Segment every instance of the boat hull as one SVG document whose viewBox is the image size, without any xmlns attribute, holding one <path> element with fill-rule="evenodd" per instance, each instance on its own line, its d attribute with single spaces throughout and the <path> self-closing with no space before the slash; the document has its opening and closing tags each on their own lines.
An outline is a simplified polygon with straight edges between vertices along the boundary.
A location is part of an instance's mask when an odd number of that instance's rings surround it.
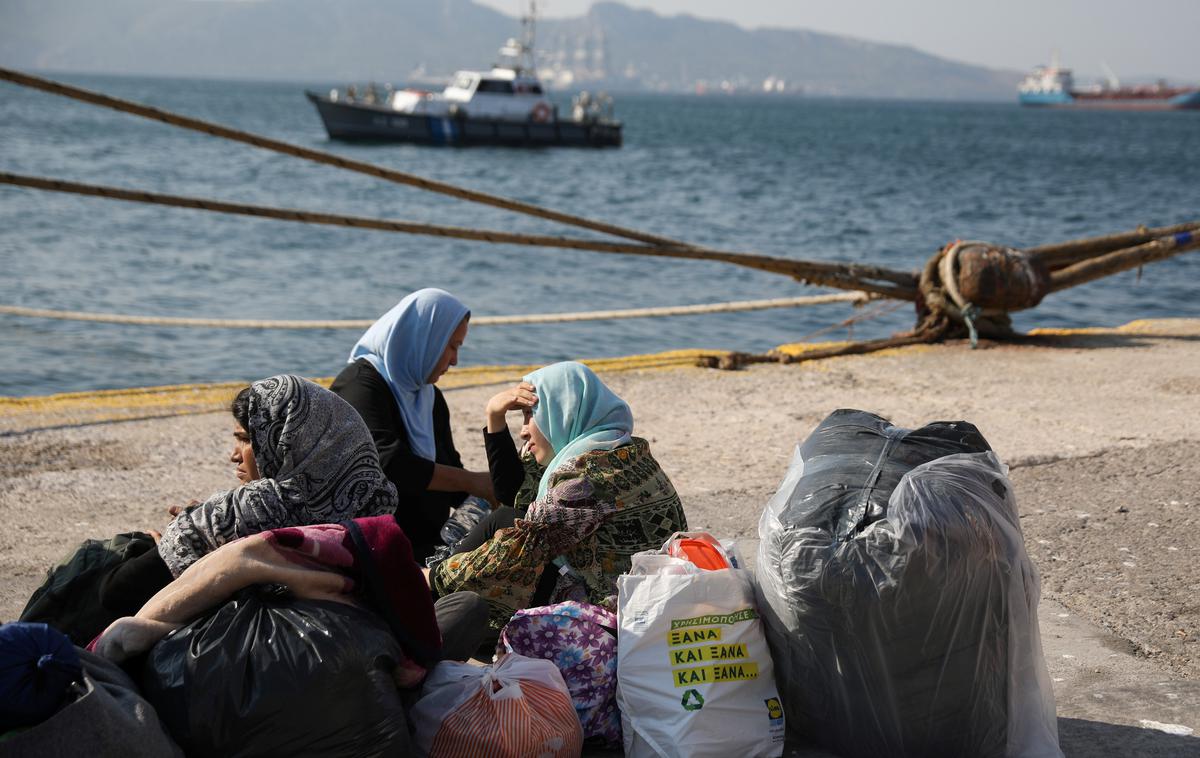
<svg viewBox="0 0 1200 758">
<path fill-rule="evenodd" d="M 550 146 L 612 147 L 621 145 L 621 124 L 614 122 L 583 122 L 559 120 L 546 122 L 518 121 L 464 117 L 455 118 L 403 113 L 385 107 L 335 101 L 310 91 L 305 94 L 318 110 L 330 138 L 351 141 L 388 141 L 451 146 L 491 145 L 531 147 Z"/>
<path fill-rule="evenodd" d="M 1124 97 L 1118 94 L 1100 95 L 1073 93 L 1021 93 L 1020 103 L 1026 106 L 1110 110 L 1140 110 L 1151 111 L 1200 109 L 1200 90 L 1194 90 L 1167 97 L 1139 96 Z"/>
</svg>

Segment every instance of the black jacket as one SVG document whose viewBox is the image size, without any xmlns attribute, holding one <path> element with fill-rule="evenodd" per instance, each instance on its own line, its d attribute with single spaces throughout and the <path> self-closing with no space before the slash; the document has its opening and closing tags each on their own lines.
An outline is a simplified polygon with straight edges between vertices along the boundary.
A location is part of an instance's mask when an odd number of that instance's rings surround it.
<svg viewBox="0 0 1200 758">
<path fill-rule="evenodd" d="M 441 541 L 439 533 L 452 508 L 460 504 L 468 493 L 429 491 L 435 463 L 463 469 L 461 458 L 453 443 L 449 410 L 443 395 L 436 387 L 433 414 L 435 446 L 435 462 L 421 457 L 412 452 L 408 434 L 392 391 L 382 376 L 367 360 L 361 359 L 346 366 L 334 380 L 331 389 L 357 410 L 364 420 L 375 442 L 382 470 L 398 489 L 400 504 L 394 516 L 412 543 L 416 559 L 422 562 Z"/>
</svg>

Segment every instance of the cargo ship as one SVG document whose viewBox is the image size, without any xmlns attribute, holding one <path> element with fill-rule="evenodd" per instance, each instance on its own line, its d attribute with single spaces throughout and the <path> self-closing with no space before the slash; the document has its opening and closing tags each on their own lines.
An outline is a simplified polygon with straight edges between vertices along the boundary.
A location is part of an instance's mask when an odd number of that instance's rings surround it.
<svg viewBox="0 0 1200 758">
<path fill-rule="evenodd" d="M 1040 66 L 1024 78 L 1018 87 L 1019 103 L 1030 106 L 1133 110 L 1165 110 L 1200 109 L 1200 87 L 1169 86 L 1165 81 L 1131 86 L 1121 86 L 1111 74 L 1108 83 L 1076 88 L 1071 70 L 1062 68 L 1056 62 L 1049 66 Z"/>
</svg>

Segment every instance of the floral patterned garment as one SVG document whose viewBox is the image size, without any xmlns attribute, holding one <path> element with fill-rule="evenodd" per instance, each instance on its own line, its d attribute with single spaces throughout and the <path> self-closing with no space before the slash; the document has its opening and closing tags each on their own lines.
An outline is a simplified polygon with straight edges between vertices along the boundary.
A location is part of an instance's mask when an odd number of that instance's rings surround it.
<svg viewBox="0 0 1200 758">
<path fill-rule="evenodd" d="M 499 530 L 492 539 L 475 550 L 452 556 L 431 571 L 431 582 L 439 596 L 466 589 L 479 593 L 490 605 L 490 625 L 501 629 L 517 610 L 528 607 L 545 565 L 557 559 L 562 569 L 550 603 L 571 599 L 614 608 L 617 577 L 629 569 L 633 553 L 658 548 L 675 532 L 688 529 L 683 509 L 672 483 L 650 453 L 648 441 L 634 437 L 631 443 L 608 451 L 592 451 L 576 457 L 553 473 L 546 498 L 534 501 L 513 527 Z"/>
<path fill-rule="evenodd" d="M 568 601 L 554 605 L 518 611 L 501 632 L 496 654 L 516 653 L 527 657 L 552 660 L 559 669 L 569 690 L 586 739 L 594 738 L 610 745 L 620 745 L 622 740 L 620 717 L 615 698 L 617 654 L 615 613 L 593 605 Z"/>
<path fill-rule="evenodd" d="M 529 507 L 536 498 L 540 480 L 544 472 L 544 468 L 540 466 L 532 454 L 527 453 L 521 456 L 521 462 L 524 469 L 525 477 L 515 496 L 513 505 L 519 517 L 524 517 Z"/>
</svg>

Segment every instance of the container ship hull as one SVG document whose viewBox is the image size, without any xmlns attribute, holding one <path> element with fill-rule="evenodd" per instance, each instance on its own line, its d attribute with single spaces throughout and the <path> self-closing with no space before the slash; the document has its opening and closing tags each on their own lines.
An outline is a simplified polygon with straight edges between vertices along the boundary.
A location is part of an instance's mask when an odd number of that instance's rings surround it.
<svg viewBox="0 0 1200 758">
<path fill-rule="evenodd" d="M 1154 111 L 1200 109 L 1200 89 L 1186 89 L 1161 92 L 1144 92 L 1132 90 L 1112 90 L 1101 92 L 1020 93 L 1019 102 L 1027 106 L 1087 109 L 1136 110 Z"/>
</svg>

